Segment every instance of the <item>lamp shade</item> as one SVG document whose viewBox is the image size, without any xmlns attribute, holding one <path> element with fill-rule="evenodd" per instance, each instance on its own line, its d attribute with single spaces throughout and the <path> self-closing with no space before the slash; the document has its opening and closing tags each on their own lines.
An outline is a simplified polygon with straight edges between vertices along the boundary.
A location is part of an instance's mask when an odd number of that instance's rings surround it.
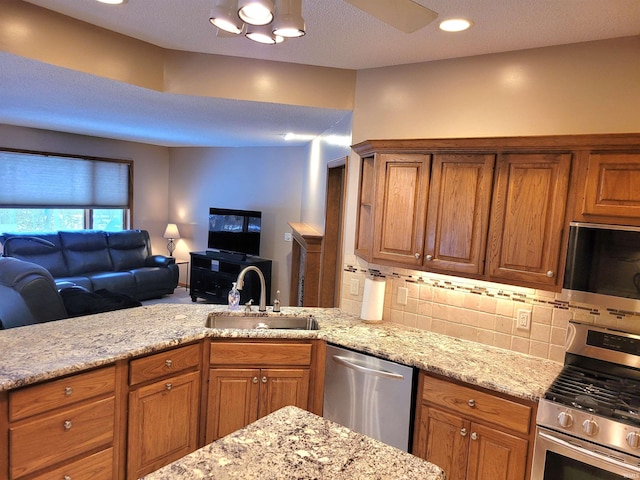
<svg viewBox="0 0 640 480">
<path fill-rule="evenodd" d="M 166 228 L 164 233 L 163 238 L 172 239 L 178 239 L 180 238 L 180 234 L 177 225 L 172 223 L 169 223 Z"/>
</svg>

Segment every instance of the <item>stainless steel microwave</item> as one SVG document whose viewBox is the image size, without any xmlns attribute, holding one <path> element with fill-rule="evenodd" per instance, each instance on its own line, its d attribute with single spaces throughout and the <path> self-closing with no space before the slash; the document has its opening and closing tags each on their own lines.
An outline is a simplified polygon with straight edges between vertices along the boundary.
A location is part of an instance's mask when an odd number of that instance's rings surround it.
<svg viewBox="0 0 640 480">
<path fill-rule="evenodd" d="M 561 299 L 621 310 L 640 311 L 640 227 L 623 226 L 572 222 L 570 226 L 565 272 Z"/>
</svg>

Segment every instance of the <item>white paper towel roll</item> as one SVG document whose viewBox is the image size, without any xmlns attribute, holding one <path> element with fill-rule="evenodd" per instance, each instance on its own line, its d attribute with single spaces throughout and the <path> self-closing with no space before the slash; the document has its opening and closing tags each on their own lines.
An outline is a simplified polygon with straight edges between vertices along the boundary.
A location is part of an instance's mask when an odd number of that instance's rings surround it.
<svg viewBox="0 0 640 480">
<path fill-rule="evenodd" d="M 376 278 L 366 278 L 365 280 L 362 306 L 361 313 L 361 319 L 365 322 L 378 322 L 382 321 L 385 290 L 386 283 L 384 279 Z"/>
</svg>

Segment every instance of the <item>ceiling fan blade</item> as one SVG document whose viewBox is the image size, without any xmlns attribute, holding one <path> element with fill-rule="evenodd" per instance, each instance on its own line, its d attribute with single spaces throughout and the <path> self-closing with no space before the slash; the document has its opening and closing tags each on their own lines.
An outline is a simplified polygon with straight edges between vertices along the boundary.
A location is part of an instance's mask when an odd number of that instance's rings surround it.
<svg viewBox="0 0 640 480">
<path fill-rule="evenodd" d="M 424 27 L 437 18 L 438 14 L 431 10 L 410 0 L 343 0 L 348 3 L 371 15 L 401 31 L 408 33 L 414 32 Z"/>
</svg>

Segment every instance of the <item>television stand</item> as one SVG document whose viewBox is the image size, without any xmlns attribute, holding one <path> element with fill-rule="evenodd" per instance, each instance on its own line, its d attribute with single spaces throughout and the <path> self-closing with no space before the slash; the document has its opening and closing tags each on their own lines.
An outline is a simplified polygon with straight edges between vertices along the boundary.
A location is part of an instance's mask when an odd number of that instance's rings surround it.
<svg viewBox="0 0 640 480">
<path fill-rule="evenodd" d="M 265 278 L 267 304 L 271 304 L 271 279 L 272 261 L 260 257 L 228 252 L 200 251 L 202 252 L 190 252 L 191 261 L 190 268 L 190 295 L 193 303 L 200 297 L 216 304 L 227 304 L 228 300 L 227 296 L 242 269 L 248 266 L 254 266 L 260 269 Z M 244 281 L 244 287 L 240 294 L 241 306 L 252 299 L 256 305 L 260 297 L 260 283 L 258 275 L 254 272 L 246 275 Z"/>
</svg>

